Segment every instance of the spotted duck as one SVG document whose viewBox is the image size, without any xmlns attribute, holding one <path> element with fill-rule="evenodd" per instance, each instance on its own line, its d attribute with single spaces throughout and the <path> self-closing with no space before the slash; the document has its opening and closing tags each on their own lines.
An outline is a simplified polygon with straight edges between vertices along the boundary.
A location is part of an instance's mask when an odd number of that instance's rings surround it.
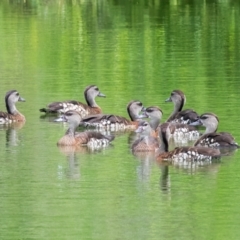
<svg viewBox="0 0 240 240">
<path fill-rule="evenodd" d="M 186 97 L 182 91 L 180 90 L 173 90 L 170 97 L 164 101 L 167 102 L 173 102 L 174 106 L 174 110 L 173 111 L 169 117 L 166 122 L 171 122 L 188 124 L 192 122 L 197 120 L 199 116 L 198 115 L 194 110 L 190 109 L 182 110 L 182 109 L 186 102 Z"/>
<path fill-rule="evenodd" d="M 188 140 L 196 140 L 200 135 L 199 131 L 196 128 L 196 127 L 188 125 L 189 124 L 173 123 L 172 122 L 169 124 L 169 128 L 170 132 L 169 138 L 173 138 L 175 142 L 181 141 L 182 142 L 185 138 L 188 142 Z M 162 116 L 163 112 L 162 111 L 159 107 L 155 106 L 152 106 L 147 108 L 143 111 L 142 117 L 143 116 L 145 115 L 148 118 L 150 118 L 150 124 L 152 128 L 156 130 L 157 136 L 160 129 L 160 123 Z"/>
<path fill-rule="evenodd" d="M 84 95 L 87 104 L 73 100 L 67 101 L 57 102 L 53 102 L 48 105 L 47 108 L 42 108 L 41 107 L 40 112 L 49 113 L 64 113 L 70 110 L 74 110 L 78 112 L 79 112 L 82 117 L 92 114 L 98 114 L 103 113 L 101 109 L 97 104 L 95 100 L 96 97 L 107 97 L 102 93 L 100 92 L 98 87 L 95 85 L 91 85 L 85 88 Z"/>
<path fill-rule="evenodd" d="M 0 124 L 7 124 L 17 122 L 25 122 L 25 118 L 24 115 L 19 112 L 15 106 L 16 102 L 25 102 L 25 99 L 21 97 L 17 91 L 15 90 L 11 90 L 7 92 L 5 96 L 5 101 L 7 112 L 4 112 L 0 111 Z"/>
<path fill-rule="evenodd" d="M 168 152 L 169 148 L 168 150 L 169 144 L 168 146 L 169 123 L 163 123 L 161 126 L 161 131 L 159 131 L 159 135 L 161 142 L 158 155 L 157 156 L 157 160 L 160 161 L 166 161 L 179 164 L 187 164 L 193 162 L 204 162 L 211 163 L 212 160 L 220 158 L 220 153 L 219 149 L 216 149 L 205 147 L 190 146 L 178 147 Z"/>
<path fill-rule="evenodd" d="M 230 133 L 226 132 L 217 132 L 218 125 L 219 123 L 219 119 L 216 114 L 212 113 L 205 113 L 200 116 L 198 120 L 190 124 L 193 125 L 202 125 L 207 128 L 206 129 L 203 135 L 195 142 L 194 146 L 198 146 L 217 147 L 224 147 L 239 148 L 239 145 L 235 142 L 234 138 Z"/>
<path fill-rule="evenodd" d="M 154 131 L 150 125 L 150 123 L 146 121 L 141 121 L 138 126 L 137 130 L 134 132 L 140 133 L 141 135 L 141 137 L 135 141 L 134 142 L 132 145 L 132 151 L 135 152 L 142 152 L 153 151 L 155 152 L 159 147 L 159 143 L 156 137 L 155 131 Z"/>
<path fill-rule="evenodd" d="M 90 147 L 103 147 L 109 145 L 109 144 L 112 140 L 113 142 L 114 136 L 108 136 L 104 135 L 99 132 L 92 131 L 82 132 L 75 132 L 81 121 L 81 115 L 76 111 L 72 110 L 68 111 L 59 118 L 54 121 L 61 122 L 67 122 L 69 123 L 69 127 L 64 136 L 58 141 L 57 145 L 60 146 L 75 146 L 84 145 Z"/>
<path fill-rule="evenodd" d="M 86 127 L 95 127 L 101 129 L 106 129 L 111 131 L 124 130 L 134 130 L 138 127 L 140 115 L 139 114 L 144 108 L 142 103 L 140 101 L 134 100 L 127 105 L 127 111 L 129 115 L 130 119 L 130 120 L 124 117 L 112 114 L 103 114 L 91 115 L 86 117 L 82 119 L 82 121 L 80 125 L 82 125 Z"/>
</svg>

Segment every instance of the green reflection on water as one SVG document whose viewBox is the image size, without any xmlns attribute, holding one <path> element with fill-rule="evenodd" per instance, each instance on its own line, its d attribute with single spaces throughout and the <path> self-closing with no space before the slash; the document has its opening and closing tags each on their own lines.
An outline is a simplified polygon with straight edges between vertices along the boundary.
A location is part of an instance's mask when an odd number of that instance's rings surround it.
<svg viewBox="0 0 240 240">
<path fill-rule="evenodd" d="M 239 112 L 238 108 L 239 84 L 240 8 L 239 3 L 231 1 L 200 1 L 193 3 L 185 1 L 2 1 L 0 3 L 0 52 L 1 110 L 5 109 L 3 97 L 8 89 L 17 89 L 28 102 L 17 105 L 19 110 L 25 114 L 28 122 L 19 130 L 1 129 L 0 163 L 1 202 L 0 232 L 3 239 L 33 238 L 66 239 L 157 239 L 160 237 L 170 239 L 235 239 L 239 235 L 238 224 L 239 217 L 238 170 L 240 166 L 238 162 L 239 153 L 224 159 L 222 163 L 195 170 L 176 169 L 172 166 L 162 169 L 150 160 L 140 160 L 133 157 L 129 149 L 128 134 L 120 134 L 116 139 L 113 147 L 97 153 L 63 153 L 56 146 L 56 142 L 64 133 L 66 127 L 39 118 L 38 109 L 55 100 L 73 99 L 83 101 L 83 89 L 90 84 L 97 84 L 102 92 L 107 95 L 107 99 L 96 99 L 104 112 L 127 116 L 126 105 L 131 99 L 140 99 L 146 106 L 158 105 L 163 109 L 164 115 L 163 120 L 167 119 L 174 106 L 163 103 L 173 89 L 182 89 L 187 97 L 186 108 L 195 108 L 199 113 L 213 111 L 220 117 L 219 131 L 231 131 L 239 142 Z"/>
</svg>

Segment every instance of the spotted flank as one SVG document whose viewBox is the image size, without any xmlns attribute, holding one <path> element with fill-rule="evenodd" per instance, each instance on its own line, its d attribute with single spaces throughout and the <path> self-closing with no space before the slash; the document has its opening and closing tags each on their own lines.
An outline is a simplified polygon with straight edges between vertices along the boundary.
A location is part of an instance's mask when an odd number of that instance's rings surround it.
<svg viewBox="0 0 240 240">
<path fill-rule="evenodd" d="M 110 142 L 109 139 L 100 139 L 92 138 L 87 142 L 87 146 L 92 149 L 98 149 L 103 147 L 107 147 L 108 146 Z"/>
<path fill-rule="evenodd" d="M 85 122 L 84 125 L 86 127 L 93 127 L 100 130 L 102 129 L 110 131 L 120 131 L 130 129 L 135 129 L 135 127 L 131 125 L 125 125 L 124 123 L 120 123 L 116 122 L 117 123 L 112 123 L 111 121 L 107 120 L 102 120 L 102 121 L 95 123 L 91 123 Z"/>
<path fill-rule="evenodd" d="M 79 112 L 81 115 L 82 116 L 88 115 L 89 113 L 89 112 L 86 108 L 85 109 L 83 104 L 81 107 L 80 103 L 81 104 L 80 102 L 62 102 L 64 103 L 59 103 L 60 108 L 59 111 L 62 115 L 63 114 L 66 112 L 71 110 Z"/>
<path fill-rule="evenodd" d="M 212 156 L 211 156 L 200 154 L 194 151 L 187 151 L 189 152 L 185 152 L 177 154 L 172 157 L 172 161 L 175 162 L 180 162 L 178 163 L 193 161 L 206 161 L 211 162 L 212 158 Z"/>
<path fill-rule="evenodd" d="M 214 159 L 219 159 L 221 154 L 219 150 L 217 149 L 213 149 L 205 147 L 178 147 L 180 148 L 176 148 L 170 152 L 164 153 L 158 157 L 161 157 L 163 161 L 169 161 L 173 163 L 187 164 L 189 162 L 206 162 L 210 163 Z"/>
<path fill-rule="evenodd" d="M 199 140 L 199 144 L 200 146 L 211 147 L 219 147 L 220 145 L 220 143 L 215 141 L 213 138 L 206 138 L 202 139 L 200 142 Z"/>
<path fill-rule="evenodd" d="M 178 141 L 176 142 L 183 140 L 181 139 L 186 139 L 190 141 L 193 141 L 199 138 L 200 134 L 197 130 L 193 131 L 189 131 L 189 128 L 183 128 L 179 129 L 176 129 L 174 133 L 173 134 L 174 141 Z"/>
<path fill-rule="evenodd" d="M 200 133 L 196 128 L 196 127 L 185 124 L 175 123 L 170 122 L 172 123 L 168 123 L 169 125 L 170 134 L 170 138 L 172 138 L 175 144 L 179 146 L 182 145 L 182 146 L 186 145 L 189 141 L 195 141 L 199 138 L 200 134 Z"/>
<path fill-rule="evenodd" d="M 176 123 L 187 124 L 191 123 L 191 120 L 190 119 L 186 119 L 186 120 L 182 117 L 180 118 L 175 119 L 171 122 Z"/>
</svg>

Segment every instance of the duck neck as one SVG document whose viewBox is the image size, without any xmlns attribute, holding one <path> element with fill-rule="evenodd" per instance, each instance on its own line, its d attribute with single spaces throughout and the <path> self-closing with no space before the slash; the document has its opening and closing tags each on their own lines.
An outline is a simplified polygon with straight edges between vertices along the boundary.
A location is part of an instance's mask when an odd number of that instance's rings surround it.
<svg viewBox="0 0 240 240">
<path fill-rule="evenodd" d="M 92 96 L 87 93 L 85 95 L 85 99 L 88 105 L 88 106 L 93 107 L 99 107 L 96 102 L 95 99 L 96 98 Z"/>
<path fill-rule="evenodd" d="M 139 117 L 138 112 L 134 111 L 134 109 L 128 108 L 127 110 L 130 118 L 132 122 L 133 121 L 136 121 Z"/>
<path fill-rule="evenodd" d="M 78 125 L 76 122 L 73 122 L 69 124 L 69 127 L 65 134 L 66 135 L 72 136 L 72 138 L 75 134 L 75 131 Z"/>
<path fill-rule="evenodd" d="M 212 133 L 217 131 L 218 123 L 216 122 L 211 122 L 207 127 L 206 125 L 206 129 L 204 133 L 205 134 Z"/>
<path fill-rule="evenodd" d="M 15 103 L 11 102 L 6 100 L 5 105 L 6 103 L 6 108 L 8 113 L 13 115 L 17 115 L 19 113 L 15 105 Z"/>
<path fill-rule="evenodd" d="M 178 113 L 178 112 L 182 111 L 182 109 L 184 105 L 184 99 L 180 100 L 182 101 L 176 102 L 174 104 L 174 109 L 172 113 L 169 117 L 167 121 L 168 122 L 172 121 L 174 118 L 175 120 L 175 118 Z"/>
<path fill-rule="evenodd" d="M 150 119 L 149 123 L 152 128 L 152 129 L 156 130 L 160 123 L 160 120 L 158 119 Z"/>
<path fill-rule="evenodd" d="M 161 143 L 159 148 L 159 152 L 161 153 L 166 152 L 168 152 L 169 145 L 168 144 L 167 134 L 166 131 L 162 131 L 160 128 L 159 135 L 160 141 Z"/>
</svg>

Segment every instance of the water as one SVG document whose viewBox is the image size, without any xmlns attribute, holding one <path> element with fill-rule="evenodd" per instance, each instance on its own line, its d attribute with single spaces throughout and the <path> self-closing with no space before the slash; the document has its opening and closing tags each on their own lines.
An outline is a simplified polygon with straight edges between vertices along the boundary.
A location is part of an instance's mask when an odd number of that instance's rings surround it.
<svg viewBox="0 0 240 240">
<path fill-rule="evenodd" d="M 193 108 L 200 113 L 213 111 L 220 118 L 219 131 L 230 131 L 240 142 L 239 123 L 239 113 L 240 39 L 240 4 L 234 1 L 200 1 L 193 3 L 186 1 L 32 1 L 12 1 L 2 0 L 0 4 L 0 68 L 1 94 L 0 109 L 5 110 L 4 99 L 5 93 L 11 89 L 17 89 L 27 102 L 17 104 L 18 109 L 25 115 L 27 120 L 25 124 L 14 129 L 0 128 L 0 186 L 0 233 L 1 239 L 160 239 L 236 239 L 239 234 L 239 157 L 239 151 L 228 157 L 224 157 L 221 162 L 204 167 L 188 169 L 171 166 L 163 166 L 156 164 L 150 156 L 135 158 L 130 151 L 131 134 L 119 133 L 114 141 L 113 146 L 97 152 L 75 152 L 70 149 L 60 149 L 55 145 L 68 126 L 52 122 L 53 118 L 41 118 L 38 109 L 52 101 L 70 99 L 84 101 L 83 92 L 87 85 L 96 84 L 107 97 L 96 99 L 105 113 L 113 113 L 127 117 L 126 104 L 133 99 L 140 99 L 145 106 L 158 105 L 163 111 L 163 121 L 167 119 L 173 108 L 172 104 L 163 103 L 173 89 L 181 89 L 187 96 L 186 108 Z"/>
</svg>

